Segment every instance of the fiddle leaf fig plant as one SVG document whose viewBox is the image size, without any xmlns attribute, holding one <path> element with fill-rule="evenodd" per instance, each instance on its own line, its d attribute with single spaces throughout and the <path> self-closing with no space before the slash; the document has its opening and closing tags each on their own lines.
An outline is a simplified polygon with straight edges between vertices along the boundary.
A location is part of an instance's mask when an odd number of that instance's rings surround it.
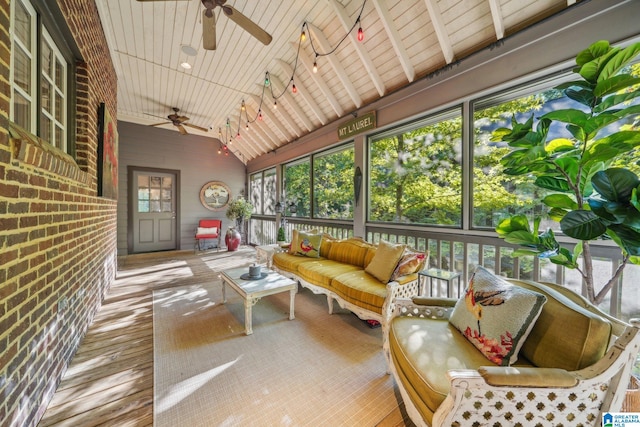
<svg viewBox="0 0 640 427">
<path fill-rule="evenodd" d="M 549 219 L 559 222 L 561 233 L 578 240 L 572 250 L 560 245 L 552 229 L 540 232 L 541 217 L 534 218 L 532 227 L 526 215 L 515 215 L 502 221 L 495 230 L 505 241 L 523 247 L 513 252 L 513 256 L 534 255 L 566 267 L 579 270 L 585 283 L 588 299 L 595 304 L 601 303 L 628 263 L 640 264 L 640 178 L 626 166 L 631 166 L 633 154 L 640 145 L 640 131 L 638 118 L 640 114 L 640 78 L 622 71 L 640 54 L 640 42 L 624 48 L 613 47 L 606 41 L 598 41 L 577 55 L 575 71 L 579 79 L 556 86 L 569 98 L 581 104 L 581 109 L 569 108 L 552 111 L 539 117 L 534 127 L 534 116 L 520 124 L 512 117 L 511 128 L 500 128 L 493 132 L 492 140 L 508 142 L 511 151 L 501 159 L 505 174 L 515 176 L 526 175 L 534 177 L 536 186 L 552 192 L 541 200 L 548 208 Z M 610 239 L 621 248 L 622 261 L 610 279 L 596 292 L 590 242 L 597 239 Z M 553 122 L 564 124 L 570 138 L 554 138 L 549 134 Z M 633 124 L 621 124 L 623 119 Z"/>
</svg>

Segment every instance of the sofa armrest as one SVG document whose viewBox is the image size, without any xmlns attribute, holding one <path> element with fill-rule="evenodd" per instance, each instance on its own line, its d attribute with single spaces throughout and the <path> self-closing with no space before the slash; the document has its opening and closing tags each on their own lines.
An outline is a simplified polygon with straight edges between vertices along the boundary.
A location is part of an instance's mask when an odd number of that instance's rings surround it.
<svg viewBox="0 0 640 427">
<path fill-rule="evenodd" d="M 487 384 L 498 387 L 504 386 L 521 387 L 573 387 L 577 385 L 578 379 L 575 374 L 565 370 L 556 368 L 520 367 L 510 367 L 486 366 L 478 369 L 478 373 L 480 374 Z"/>
<path fill-rule="evenodd" d="M 434 319 L 448 319 L 453 309 L 455 302 L 451 304 L 448 298 L 436 298 L 415 297 L 411 298 L 399 298 L 395 300 L 395 308 L 394 317 L 401 316 L 413 316 Z"/>
</svg>

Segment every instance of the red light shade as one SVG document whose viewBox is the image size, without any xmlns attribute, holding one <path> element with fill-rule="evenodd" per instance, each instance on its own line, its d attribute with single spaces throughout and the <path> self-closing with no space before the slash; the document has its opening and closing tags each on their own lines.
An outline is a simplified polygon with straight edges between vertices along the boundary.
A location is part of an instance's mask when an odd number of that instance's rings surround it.
<svg viewBox="0 0 640 427">
<path fill-rule="evenodd" d="M 364 33 L 361 26 L 360 26 L 357 33 L 357 39 L 360 43 L 361 42 L 364 40 Z"/>
<path fill-rule="evenodd" d="M 259 111 L 258 116 L 258 120 L 261 121 L 263 120 L 263 116 L 261 112 L 262 111 Z"/>
<path fill-rule="evenodd" d="M 237 139 L 240 139 L 241 137 L 241 135 L 239 131 L 236 136 Z"/>
<path fill-rule="evenodd" d="M 292 91 L 294 94 L 297 93 L 297 89 L 295 85 L 296 84 L 293 84 L 292 89 Z"/>
</svg>

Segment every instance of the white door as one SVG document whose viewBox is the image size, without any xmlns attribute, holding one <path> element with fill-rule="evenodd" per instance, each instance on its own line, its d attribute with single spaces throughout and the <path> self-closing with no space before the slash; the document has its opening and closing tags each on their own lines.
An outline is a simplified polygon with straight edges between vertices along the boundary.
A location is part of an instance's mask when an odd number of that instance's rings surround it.
<svg viewBox="0 0 640 427">
<path fill-rule="evenodd" d="M 131 206 L 133 210 L 133 240 L 133 253 L 173 250 L 177 248 L 176 229 L 176 175 L 171 173 L 147 171 L 134 171 L 131 185 L 135 186 L 133 193 L 133 198 Z"/>
</svg>

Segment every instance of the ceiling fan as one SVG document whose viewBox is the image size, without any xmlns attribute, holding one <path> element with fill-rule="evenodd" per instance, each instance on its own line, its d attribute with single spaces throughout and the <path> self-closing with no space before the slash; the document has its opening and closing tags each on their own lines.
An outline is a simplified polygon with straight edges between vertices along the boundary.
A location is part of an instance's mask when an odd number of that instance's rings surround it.
<svg viewBox="0 0 640 427">
<path fill-rule="evenodd" d="M 216 19 L 213 11 L 217 5 L 222 9 L 223 13 L 238 25 L 258 40 L 265 45 L 271 44 L 272 36 L 244 15 L 231 6 L 226 5 L 227 0 L 200 0 L 204 7 L 202 18 L 203 28 L 203 48 L 206 50 L 215 50 L 217 46 L 216 39 Z M 147 1 L 167 1 L 165 0 L 137 0 L 142 2 Z"/>
<path fill-rule="evenodd" d="M 168 122 L 163 122 L 150 125 L 153 126 L 158 126 L 168 124 L 170 123 L 177 127 L 179 132 L 183 135 L 187 135 L 188 133 L 184 126 L 186 126 L 197 129 L 206 132 L 209 130 L 206 128 L 202 127 L 185 122 L 190 118 L 179 114 L 179 109 L 174 107 L 172 109 L 175 113 L 167 115 Z"/>
</svg>

